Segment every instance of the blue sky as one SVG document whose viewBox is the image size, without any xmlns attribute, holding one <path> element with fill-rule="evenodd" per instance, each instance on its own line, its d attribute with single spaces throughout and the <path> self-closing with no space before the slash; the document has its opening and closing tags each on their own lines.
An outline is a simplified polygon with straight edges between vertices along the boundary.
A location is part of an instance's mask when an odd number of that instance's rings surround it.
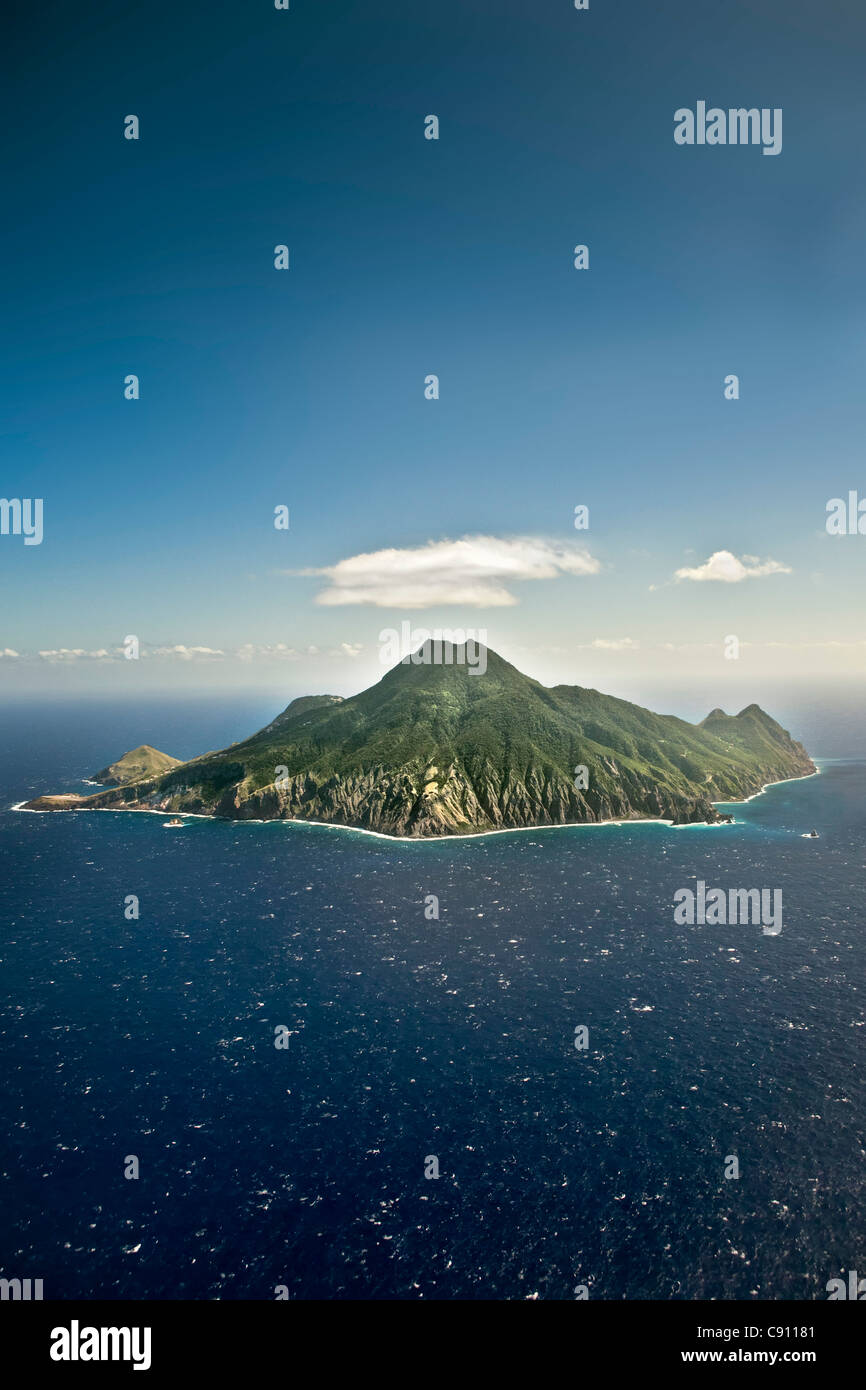
<svg viewBox="0 0 866 1390">
<path fill-rule="evenodd" d="M 826 501 L 866 485 L 863 461 L 864 13 L 856 3 L 642 3 L 468 0 L 273 5 L 155 1 L 144 8 L 112 5 L 18 7 L 3 114 L 7 216 L 3 230 L 2 495 L 44 498 L 44 542 L 0 535 L 3 617 L 0 682 L 11 692 L 250 686 L 348 693 L 379 677 L 378 633 L 398 624 L 485 628 L 491 645 L 540 679 L 578 681 L 639 696 L 663 679 L 672 688 L 860 678 L 866 645 L 861 609 L 866 537 L 825 534 Z M 385 549 L 401 553 L 372 565 L 387 600 L 389 575 L 430 542 L 443 563 L 424 605 L 317 602 L 334 567 Z M 673 139 L 675 109 L 707 103 L 784 110 L 783 153 L 768 159 L 755 147 L 678 147 Z M 518 560 L 504 603 L 445 601 L 456 540 Z M 759 573 L 736 583 L 673 577 L 722 551 Z M 517 541 L 554 556 L 552 577 L 528 579 Z M 128 633 L 140 636 L 143 659 L 126 663 L 116 649 Z M 593 558 L 591 574 L 557 566 L 578 547 Z M 590 270 L 573 269 L 574 244 L 590 246 Z M 123 400 L 126 374 L 140 376 L 141 400 Z M 590 507 L 590 530 L 574 532 L 574 505 Z M 141 140 L 122 138 L 126 114 L 140 116 Z M 277 243 L 290 246 L 291 270 L 273 269 Z M 290 531 L 273 529 L 275 505 L 290 507 Z M 723 399 L 726 374 L 740 376 L 740 400 Z M 723 660 L 726 635 L 740 637 L 740 661 Z M 423 139 L 428 113 L 441 120 L 439 141 Z M 440 399 L 424 400 L 427 374 L 440 376 Z"/>
</svg>

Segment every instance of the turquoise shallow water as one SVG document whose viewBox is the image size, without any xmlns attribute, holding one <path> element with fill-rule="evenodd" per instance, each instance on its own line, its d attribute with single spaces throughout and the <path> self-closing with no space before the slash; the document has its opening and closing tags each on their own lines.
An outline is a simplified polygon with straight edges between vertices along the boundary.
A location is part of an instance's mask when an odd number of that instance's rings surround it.
<svg viewBox="0 0 866 1390">
<path fill-rule="evenodd" d="M 594 1298 L 819 1298 L 839 1270 L 864 1266 L 864 988 L 866 984 L 866 763 L 831 760 L 817 778 L 780 785 L 734 811 L 734 827 L 673 829 L 655 824 L 545 831 L 411 845 L 310 826 L 195 821 L 176 833 L 148 814 L 1 815 L 3 1143 L 0 1264 L 4 1273 L 44 1278 L 46 1297 L 271 1297 L 282 1283 L 293 1297 L 570 1298 L 582 1282 Z M 4 803 L 68 784 L 119 746 L 105 711 L 55 734 L 46 778 L 44 741 L 31 747 L 34 713 L 20 711 L 5 724 Z M 710 886 L 781 888 L 785 925 L 775 938 L 752 926 L 675 926 L 672 895 L 701 878 Z M 174 710 L 175 748 L 182 756 L 186 711 Z M 126 895 L 139 895 L 140 920 L 123 918 Z M 124 1158 L 135 1154 L 142 1176 L 124 1180 Z M 576 1026 L 589 1027 L 589 1050 L 574 1049 Z M 727 1156 L 739 1158 L 740 1179 L 724 1179 Z M 278 1024 L 290 1029 L 288 1049 L 273 1047 Z M 438 1158 L 439 1180 L 423 1176 L 428 1155 Z M 429 894 L 439 898 L 439 920 L 424 915 Z"/>
</svg>

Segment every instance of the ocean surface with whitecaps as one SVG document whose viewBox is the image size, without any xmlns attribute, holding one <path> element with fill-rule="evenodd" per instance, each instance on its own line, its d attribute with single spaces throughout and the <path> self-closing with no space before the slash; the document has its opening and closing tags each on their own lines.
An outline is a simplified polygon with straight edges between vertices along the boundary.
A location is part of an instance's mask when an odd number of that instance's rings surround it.
<svg viewBox="0 0 866 1390">
<path fill-rule="evenodd" d="M 582 1284 L 592 1299 L 824 1298 L 827 1280 L 866 1263 L 866 1103 L 866 757 L 843 720 L 814 721 L 807 744 L 820 761 L 820 776 L 779 785 L 733 810 L 735 826 L 674 828 L 649 824 L 549 830 L 415 844 L 315 826 L 189 820 L 182 830 L 165 829 L 164 816 L 130 813 L 36 815 L 9 809 L 41 791 L 79 790 L 88 773 L 143 740 L 184 757 L 225 743 L 268 721 L 274 700 L 246 704 L 165 702 L 138 709 L 106 703 L 4 705 L 0 725 L 0 1134 L 0 1276 L 43 1278 L 45 1298 L 250 1298 L 310 1298 L 571 1299 Z M 752 925 L 676 926 L 673 893 L 700 880 L 709 887 L 782 889 L 784 929 L 775 937 Z M 123 914 L 130 894 L 140 900 L 137 921 Z M 590 1032 L 586 1051 L 574 1047 L 580 1025 Z M 424 915 L 432 894 L 438 899 L 439 920 Z M 135 1155 L 140 1177 L 123 1176 Z"/>
</svg>

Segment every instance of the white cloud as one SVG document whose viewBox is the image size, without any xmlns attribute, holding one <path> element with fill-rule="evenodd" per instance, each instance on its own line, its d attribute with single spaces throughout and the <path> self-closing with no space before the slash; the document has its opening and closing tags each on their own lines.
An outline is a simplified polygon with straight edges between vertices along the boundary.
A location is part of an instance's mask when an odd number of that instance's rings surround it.
<svg viewBox="0 0 866 1390">
<path fill-rule="evenodd" d="M 85 649 L 70 649 L 62 648 L 58 649 L 39 650 L 38 655 L 41 659 L 52 663 L 67 662 L 74 662 L 82 660 L 111 660 L 110 653 L 105 649 L 101 649 L 89 651 Z"/>
<path fill-rule="evenodd" d="M 429 541 L 423 546 L 387 549 L 349 557 L 332 566 L 293 572 L 297 574 L 327 577 L 329 585 L 316 596 L 316 603 L 323 606 L 368 605 L 383 608 L 421 609 L 442 605 L 481 607 L 511 606 L 519 602 L 508 586 L 514 582 L 557 578 L 558 574 L 585 575 L 597 573 L 602 566 L 587 552 L 571 543 L 559 543 L 533 537 L 503 538 L 479 535 L 453 540 Z"/>
<path fill-rule="evenodd" d="M 630 638 L 623 638 L 619 639 L 594 639 L 591 644 L 593 648 L 613 651 L 632 650 L 636 650 L 640 648 L 640 643 Z"/>
<path fill-rule="evenodd" d="M 160 646 L 142 654 L 157 657 L 175 658 L 186 661 L 190 661 L 202 657 L 221 657 L 226 654 L 221 650 L 198 645 L 190 646 L 182 644 L 176 644 L 172 646 Z"/>
<path fill-rule="evenodd" d="M 258 644 L 246 643 L 237 649 L 236 655 L 242 661 L 248 662 L 259 659 L 294 659 L 300 655 L 296 649 L 290 647 L 283 643 L 269 644 Z"/>
<path fill-rule="evenodd" d="M 364 649 L 363 644 L 343 641 L 336 647 L 323 650 L 314 645 L 310 645 L 301 650 L 290 647 L 283 643 L 269 644 L 259 644 L 247 643 L 238 648 L 233 654 L 243 662 L 286 659 L 299 660 L 305 657 L 355 657 Z"/>
<path fill-rule="evenodd" d="M 747 579 L 756 578 L 779 573 L 791 573 L 791 567 L 771 559 L 761 561 L 755 556 L 744 556 L 741 560 L 729 551 L 721 550 L 713 553 L 703 564 L 693 568 L 682 568 L 676 571 L 674 577 L 676 581 L 739 583 Z"/>
<path fill-rule="evenodd" d="M 364 649 L 364 643 L 343 641 L 339 645 L 325 649 L 312 645 L 299 650 L 284 643 L 246 643 L 235 648 L 217 649 L 197 644 L 163 644 L 156 646 L 140 645 L 141 660 L 185 663 L 236 660 L 246 663 L 257 661 L 288 660 L 302 660 L 306 657 L 325 658 L 356 658 Z M 122 646 L 110 649 L 102 648 L 96 650 L 63 648 L 21 653 L 10 648 L 0 648 L 0 659 L 41 660 L 52 664 L 96 661 L 126 664 L 125 650 Z"/>
</svg>

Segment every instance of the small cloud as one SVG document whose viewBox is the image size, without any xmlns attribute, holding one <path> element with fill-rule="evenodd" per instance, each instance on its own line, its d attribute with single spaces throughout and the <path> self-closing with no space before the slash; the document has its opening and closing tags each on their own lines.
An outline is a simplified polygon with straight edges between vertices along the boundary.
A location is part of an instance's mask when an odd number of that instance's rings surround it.
<svg viewBox="0 0 866 1390">
<path fill-rule="evenodd" d="M 9 659 L 14 659 L 19 657 L 19 653 L 15 649 L 6 648 L 4 649 L 0 649 L 0 659 L 6 658 Z"/>
<path fill-rule="evenodd" d="M 593 648 L 613 651 L 636 650 L 640 648 L 640 643 L 634 639 L 628 638 L 623 638 L 619 639 L 594 639 L 591 644 Z"/>
<path fill-rule="evenodd" d="M 824 648 L 851 649 L 857 649 L 866 646 L 866 639 L 858 639 L 849 641 L 831 640 L 816 642 L 790 642 L 774 641 L 763 644 L 753 644 L 757 646 L 762 645 L 771 648 L 782 648 L 794 650 L 816 650 Z"/>
<path fill-rule="evenodd" d="M 761 561 L 755 556 L 744 556 L 740 560 L 728 550 L 721 550 L 713 553 L 703 564 L 693 568 L 682 568 L 676 571 L 674 577 L 676 581 L 739 583 L 745 580 L 780 573 L 792 573 L 790 567 L 771 559 Z"/>
<path fill-rule="evenodd" d="M 601 564 L 586 551 L 571 543 L 558 543 L 531 537 L 505 539 L 480 535 L 454 540 L 429 541 L 423 546 L 387 549 L 353 556 L 328 567 L 291 572 L 300 575 L 325 577 L 329 582 L 314 601 L 321 606 L 368 605 L 383 608 L 419 609 L 445 605 L 477 607 L 511 606 L 519 602 L 509 587 L 514 582 L 557 578 L 560 574 L 585 575 L 598 573 Z"/>
<path fill-rule="evenodd" d="M 245 644 L 232 653 L 240 660 L 246 662 L 262 660 L 297 660 L 305 657 L 339 657 L 343 656 L 356 657 L 363 649 L 363 644 L 359 643 L 342 642 L 339 646 L 324 651 L 315 645 L 308 646 L 302 650 L 290 647 L 283 643 L 269 644 Z"/>
<path fill-rule="evenodd" d="M 145 654 L 153 657 L 170 659 L 174 658 L 186 661 L 191 661 L 198 658 L 222 657 L 226 654 L 221 650 L 198 645 L 176 644 L 172 646 L 162 646 L 154 648 Z"/>
<path fill-rule="evenodd" d="M 237 649 L 236 655 L 241 661 L 248 662 L 255 660 L 288 659 L 296 659 L 299 655 L 298 651 L 283 643 L 269 644 L 258 644 L 246 643 Z"/>
<path fill-rule="evenodd" d="M 41 659 L 51 663 L 66 663 L 91 660 L 111 660 L 110 654 L 105 648 L 91 651 L 84 649 L 70 649 L 62 648 L 56 649 L 39 650 L 38 655 Z"/>
</svg>

